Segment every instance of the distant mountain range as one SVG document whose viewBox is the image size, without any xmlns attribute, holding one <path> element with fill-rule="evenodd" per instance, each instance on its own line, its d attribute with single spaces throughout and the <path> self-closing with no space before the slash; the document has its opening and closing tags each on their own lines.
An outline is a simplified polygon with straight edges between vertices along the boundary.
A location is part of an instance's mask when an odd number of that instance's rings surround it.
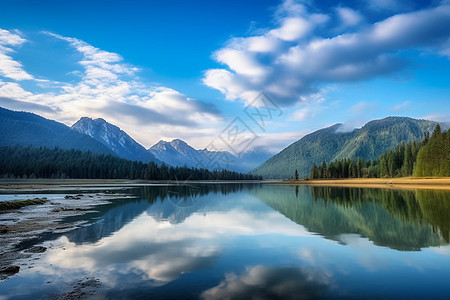
<svg viewBox="0 0 450 300">
<path fill-rule="evenodd" d="M 425 131 L 432 132 L 437 123 L 432 121 L 420 120 L 404 117 L 389 117 L 380 120 L 376 120 L 369 122 L 361 128 L 348 132 L 342 132 L 343 127 L 342 124 L 336 124 L 330 127 L 319 130 L 305 136 L 292 144 L 256 168 L 250 171 L 251 174 L 263 176 L 265 178 L 290 178 L 294 176 L 295 170 L 298 170 L 299 177 L 307 177 L 313 164 L 319 165 L 324 161 L 328 163 L 334 160 L 347 158 L 354 159 L 360 158 L 369 160 L 378 158 L 381 154 L 403 142 L 423 139 Z"/>
<path fill-rule="evenodd" d="M 109 123 L 102 119 L 94 119 L 83 117 L 72 126 L 72 129 L 90 136 L 101 143 L 106 146 L 119 156 L 131 160 L 140 160 L 146 162 L 152 161 L 173 166 L 185 166 L 212 169 L 227 169 L 239 172 L 247 172 L 256 167 L 273 155 L 261 149 L 256 149 L 245 154 L 241 157 L 237 157 L 226 151 L 210 151 L 206 149 L 200 150 L 195 149 L 180 139 L 175 139 L 170 142 L 161 140 L 150 148 L 146 149 L 134 140 L 125 132 L 118 127 Z"/>
<path fill-rule="evenodd" d="M 213 169 L 227 169 L 239 172 L 246 172 L 256 167 L 273 155 L 273 154 L 258 148 L 237 157 L 226 151 L 210 151 L 206 149 L 200 150 L 195 149 L 180 139 L 175 139 L 170 142 L 160 141 L 150 148 L 146 149 L 118 127 L 102 119 L 94 119 L 83 117 L 70 127 L 58 122 L 46 119 L 35 114 L 24 112 L 17 112 L 0 108 L 0 146 L 29 145 L 47 147 L 58 147 L 64 149 L 74 149 L 104 154 L 110 154 L 130 160 L 136 160 L 146 162 L 152 161 L 159 164 L 165 164 L 173 166 L 183 166 Z"/>
<path fill-rule="evenodd" d="M 197 150 L 190 146 L 185 142 L 179 139 L 175 139 L 170 142 L 160 141 L 148 150 L 152 153 L 159 159 L 172 165 L 206 168 L 211 169 L 224 167 L 231 170 L 241 172 L 246 172 L 254 168 L 272 156 L 272 154 L 260 148 L 256 148 L 238 157 L 226 151 L 210 151 L 206 149 L 201 150 Z"/>
</svg>

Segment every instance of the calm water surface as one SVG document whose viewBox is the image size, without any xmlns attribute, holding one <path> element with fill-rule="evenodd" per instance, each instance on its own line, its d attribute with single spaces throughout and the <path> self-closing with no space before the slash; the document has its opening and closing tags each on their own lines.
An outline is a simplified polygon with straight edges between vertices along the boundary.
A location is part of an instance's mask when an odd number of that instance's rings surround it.
<svg viewBox="0 0 450 300">
<path fill-rule="evenodd" d="M 78 217 L 89 221 L 87 225 L 69 232 L 47 236 L 37 243 L 49 248 L 35 264 L 33 268 L 21 270 L 19 274 L 0 283 L 0 299 L 31 298 L 56 298 L 67 293 L 84 280 L 95 280 L 94 292 L 87 297 L 132 299 L 139 298 L 174 299 L 424 299 L 450 299 L 450 191 L 415 191 L 370 189 L 240 184 L 205 184 L 182 186 L 149 186 L 126 190 L 137 198 L 116 200 L 111 204 L 97 207 L 99 212 L 65 220 L 72 223 Z"/>
</svg>

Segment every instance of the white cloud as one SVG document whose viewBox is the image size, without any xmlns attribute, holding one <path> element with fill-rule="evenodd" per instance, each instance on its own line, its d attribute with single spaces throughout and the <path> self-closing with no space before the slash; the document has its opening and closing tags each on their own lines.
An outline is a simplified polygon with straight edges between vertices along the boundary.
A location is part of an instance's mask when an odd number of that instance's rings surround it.
<svg viewBox="0 0 450 300">
<path fill-rule="evenodd" d="M 432 251 L 445 256 L 449 256 L 450 258 L 450 245 L 445 245 L 447 246 L 433 247 L 430 248 Z"/>
<path fill-rule="evenodd" d="M 222 118 L 217 108 L 213 105 L 190 98 L 175 90 L 159 85 L 149 84 L 141 80 L 138 75 L 139 69 L 126 63 L 120 55 L 97 48 L 79 39 L 63 36 L 49 32 L 43 32 L 48 36 L 65 41 L 80 54 L 82 58 L 77 62 L 83 69 L 75 73 L 79 78 L 78 82 L 63 82 L 47 81 L 48 89 L 41 93 L 29 91 L 17 82 L 8 82 L 0 80 L 0 96 L 5 107 L 13 109 L 19 106 L 26 110 L 26 102 L 30 111 L 37 111 L 46 117 L 58 120 L 70 125 L 82 116 L 100 117 L 120 127 L 140 142 L 149 147 L 160 139 L 180 138 L 180 132 L 197 137 L 196 146 L 204 147 L 214 135 L 211 132 L 210 128 L 222 123 Z M 34 79 L 23 70 L 21 64 L 1 51 L 12 51 L 9 47 L 13 45 L 20 45 L 26 41 L 15 33 L 3 30 L 0 33 L 0 73 L 0 75 L 16 80 Z M 50 108 L 47 110 L 40 109 L 46 106 Z"/>
<path fill-rule="evenodd" d="M 450 114 L 446 113 L 437 112 L 421 117 L 421 119 L 423 119 L 440 122 L 450 122 Z"/>
<path fill-rule="evenodd" d="M 13 82 L 5 82 L 0 80 L 0 97 L 15 99 L 15 98 L 20 99 L 26 99 L 32 97 L 33 95 L 32 93 L 25 90 L 17 83 Z"/>
<path fill-rule="evenodd" d="M 363 20 L 363 18 L 360 13 L 350 8 L 346 7 L 338 7 L 337 10 L 338 15 L 342 23 L 341 28 L 344 29 L 348 27 L 352 27 L 360 24 Z"/>
<path fill-rule="evenodd" d="M 360 128 L 366 124 L 369 120 L 366 118 L 352 118 L 354 119 L 350 119 L 343 123 L 341 125 L 337 130 L 337 132 L 350 132 L 357 128 Z"/>
<path fill-rule="evenodd" d="M 349 111 L 351 112 L 353 116 L 363 116 L 370 112 L 376 111 L 378 108 L 377 104 L 368 102 L 360 102 L 350 107 Z"/>
<path fill-rule="evenodd" d="M 14 32 L 6 30 L 0 28 L 0 76 L 1 76 L 15 80 L 29 80 L 34 79 L 33 76 L 26 72 L 23 68 L 22 64 L 11 57 L 8 53 L 14 52 L 12 47 L 19 46 L 26 42 L 26 40 L 20 36 L 18 32 Z"/>
<path fill-rule="evenodd" d="M 302 38 L 307 36 L 313 28 L 313 25 L 305 19 L 297 17 L 298 18 L 288 18 L 284 20 L 279 28 L 271 30 L 268 34 L 278 38 L 285 41 L 296 41 Z"/>
<path fill-rule="evenodd" d="M 301 108 L 303 109 L 296 110 L 292 115 L 295 120 L 299 121 L 303 121 L 311 117 L 311 111 L 307 108 Z"/>
<path fill-rule="evenodd" d="M 404 101 L 404 102 L 394 106 L 391 110 L 391 111 L 396 112 L 401 112 L 403 111 L 410 106 L 411 102 L 409 101 Z"/>
<path fill-rule="evenodd" d="M 336 7 L 338 22 L 343 33 L 336 35 L 336 28 L 331 28 L 329 33 L 322 27 L 330 18 L 324 15 L 309 12 L 305 5 L 286 0 L 280 7 L 275 16 L 278 25 L 259 34 L 243 38 L 234 38 L 223 48 L 218 50 L 214 57 L 226 67 L 207 70 L 203 80 L 206 85 L 219 90 L 230 100 L 240 99 L 249 103 L 257 92 L 264 90 L 280 105 L 290 105 L 303 102 L 302 96 L 317 92 L 321 85 L 333 82 L 364 80 L 392 73 L 406 67 L 408 62 L 402 59 L 398 52 L 409 49 L 432 50 L 437 54 L 447 55 L 449 47 L 450 23 L 450 5 L 445 3 L 433 8 L 419 11 L 394 15 L 377 23 L 365 25 L 363 16 L 352 8 Z"/>
</svg>

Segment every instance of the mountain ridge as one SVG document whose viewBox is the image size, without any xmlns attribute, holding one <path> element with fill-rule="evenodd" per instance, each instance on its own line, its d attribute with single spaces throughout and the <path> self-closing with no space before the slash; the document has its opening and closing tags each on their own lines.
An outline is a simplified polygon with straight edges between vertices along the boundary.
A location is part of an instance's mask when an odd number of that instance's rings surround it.
<svg viewBox="0 0 450 300">
<path fill-rule="evenodd" d="M 34 113 L 19 111 L 13 111 L 0 107 L 0 146 L 12 146 L 19 145 L 24 146 L 47 147 L 58 147 L 62 149 L 73 149 L 85 151 L 89 151 L 100 154 L 110 154 L 115 155 L 113 151 L 89 136 L 72 130 L 67 126 L 61 123 L 47 119 Z"/>
</svg>

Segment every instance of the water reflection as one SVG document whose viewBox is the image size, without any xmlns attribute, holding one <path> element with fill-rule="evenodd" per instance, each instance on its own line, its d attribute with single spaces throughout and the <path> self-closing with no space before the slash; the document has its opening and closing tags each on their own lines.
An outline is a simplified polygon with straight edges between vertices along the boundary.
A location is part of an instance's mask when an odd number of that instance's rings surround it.
<svg viewBox="0 0 450 300">
<path fill-rule="evenodd" d="M 91 226 L 86 226 L 66 234 L 69 240 L 78 244 L 89 242 L 94 243 L 98 241 L 102 238 L 110 235 L 118 230 L 144 212 L 146 212 L 158 221 L 168 221 L 173 224 L 180 223 L 194 213 L 201 211 L 228 210 L 228 201 L 221 201 L 215 196 L 220 195 L 224 196 L 233 193 L 250 190 L 258 187 L 260 184 L 181 184 L 179 185 L 149 186 L 127 190 L 136 198 L 132 200 L 122 201 L 115 201 L 111 204 L 98 207 L 98 213 L 88 215 L 92 218 Z M 84 217 L 71 217 L 66 221 L 76 221 Z"/>
<path fill-rule="evenodd" d="M 217 286 L 207 290 L 201 294 L 203 299 L 268 299 L 317 299 L 322 295 L 326 294 L 326 290 L 330 284 L 331 277 L 321 271 L 312 269 L 304 269 L 292 267 L 270 267 L 259 265 L 247 268 L 242 275 L 237 275 L 233 273 L 227 274 L 225 279 Z"/>
<path fill-rule="evenodd" d="M 299 227 L 246 193 L 229 197 L 230 188 L 213 189 L 213 193 L 205 193 L 193 206 L 181 208 L 173 205 L 169 198 L 178 196 L 170 191 L 186 188 L 166 188 L 140 189 L 132 192 L 141 195 L 142 199 L 129 201 L 105 210 L 102 218 L 86 228 L 81 228 L 59 239 L 60 247 L 49 251 L 46 262 L 54 268 L 77 270 L 86 273 L 92 274 L 113 286 L 120 285 L 127 281 L 127 274 L 132 274 L 143 280 L 151 280 L 153 285 L 158 285 L 172 281 L 183 274 L 212 267 L 227 246 L 230 239 L 236 236 L 276 235 L 282 233 L 287 236 L 305 236 L 310 235 L 303 227 Z M 252 189 L 247 186 L 245 190 Z"/>
<path fill-rule="evenodd" d="M 450 193 L 446 191 L 428 191 L 420 190 L 416 191 L 404 190 L 350 188 L 334 187 L 313 187 L 297 186 L 290 189 L 280 186 L 266 186 L 252 192 L 260 199 L 295 222 L 306 227 L 310 231 L 318 233 L 328 238 L 344 242 L 340 237 L 342 234 L 355 233 L 368 238 L 378 245 L 400 250 L 414 251 L 426 247 L 444 245 L 449 243 L 450 207 Z"/>
<path fill-rule="evenodd" d="M 103 282 L 96 294 L 109 298 L 138 298 L 273 299 L 362 298 L 367 295 L 371 298 L 423 298 L 431 293 L 438 298 L 450 297 L 448 281 L 450 267 L 449 224 L 450 201 L 448 192 L 432 191 L 404 191 L 269 185 L 214 185 L 156 186 L 133 189 L 126 191 L 137 198 L 117 200 L 110 204 L 98 207 L 98 212 L 84 217 L 90 220 L 88 225 L 60 235 L 57 240 L 43 241 L 48 250 L 34 268 L 21 270 L 19 275 L 0 285 L 0 298 L 20 291 L 23 298 L 64 294 L 71 283 L 83 278 L 95 278 Z"/>
</svg>

